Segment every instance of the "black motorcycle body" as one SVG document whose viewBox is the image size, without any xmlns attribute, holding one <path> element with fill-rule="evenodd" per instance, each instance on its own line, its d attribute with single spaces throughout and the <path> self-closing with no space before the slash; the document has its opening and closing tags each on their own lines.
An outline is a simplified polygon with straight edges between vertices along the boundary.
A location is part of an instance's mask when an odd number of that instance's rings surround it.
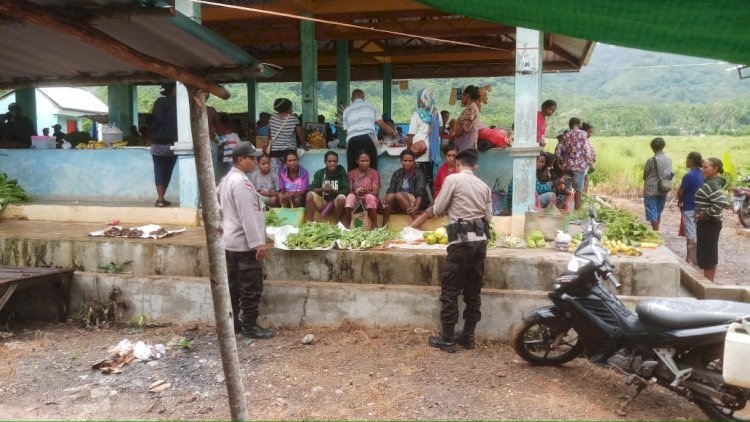
<svg viewBox="0 0 750 422">
<path fill-rule="evenodd" d="M 721 365 L 726 334 L 732 323 L 750 315 L 750 304 L 716 300 L 650 299 L 638 303 L 635 312 L 631 311 L 603 283 L 607 281 L 619 289 L 619 282 L 612 273 L 614 268 L 607 251 L 599 242 L 598 226 L 592 211 L 591 219 L 584 227 L 584 239 L 573 254 L 567 272 L 555 278 L 553 291 L 548 295 L 553 305 L 537 309 L 524 318 L 524 323 L 514 337 L 514 346 L 518 354 L 530 363 L 538 365 L 561 365 L 585 353 L 591 362 L 619 370 L 629 376 L 629 382 L 639 385 L 638 394 L 651 380 L 695 402 L 710 419 L 737 420 L 750 398 L 750 389 L 727 384 L 723 379 Z"/>
</svg>

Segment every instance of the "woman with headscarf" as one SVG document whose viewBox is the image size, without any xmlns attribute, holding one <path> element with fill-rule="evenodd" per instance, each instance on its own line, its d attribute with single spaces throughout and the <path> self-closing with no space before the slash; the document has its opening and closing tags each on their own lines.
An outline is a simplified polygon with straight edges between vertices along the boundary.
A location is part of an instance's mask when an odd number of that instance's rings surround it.
<svg viewBox="0 0 750 422">
<path fill-rule="evenodd" d="M 420 89 L 417 95 L 417 108 L 411 117 L 407 140 L 407 144 L 416 157 L 416 166 L 418 171 L 424 174 L 427 190 L 432 193 L 433 177 L 442 160 L 440 152 L 440 129 L 442 125 L 442 119 L 439 111 L 435 105 L 432 89 Z"/>
<path fill-rule="evenodd" d="M 269 155 L 271 159 L 272 172 L 279 173 L 284 165 L 284 160 L 289 152 L 296 152 L 300 141 L 305 139 L 304 131 L 298 118 L 292 113 L 293 109 L 292 102 L 286 98 L 278 98 L 274 101 L 273 108 L 275 113 L 270 116 L 269 121 L 270 138 L 269 141 Z"/>
<path fill-rule="evenodd" d="M 461 103 L 464 109 L 457 119 L 453 136 L 453 140 L 459 151 L 471 148 L 477 148 L 478 134 L 480 119 L 480 104 L 481 96 L 479 88 L 470 84 L 462 90 Z"/>
</svg>

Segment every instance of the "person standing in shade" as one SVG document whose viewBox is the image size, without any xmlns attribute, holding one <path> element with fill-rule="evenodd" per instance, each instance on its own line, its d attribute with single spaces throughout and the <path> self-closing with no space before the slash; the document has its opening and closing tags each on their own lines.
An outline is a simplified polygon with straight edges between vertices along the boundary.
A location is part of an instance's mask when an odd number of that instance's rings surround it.
<svg viewBox="0 0 750 422">
<path fill-rule="evenodd" d="M 696 192 L 703 183 L 703 178 L 701 171 L 702 155 L 697 152 L 690 152 L 686 159 L 686 166 L 689 172 L 683 176 L 680 187 L 676 194 L 678 201 L 678 205 L 681 211 L 681 225 L 684 229 L 684 234 L 687 244 L 686 263 L 691 264 L 696 263 L 696 237 L 695 202 L 694 197 Z"/>
<path fill-rule="evenodd" d="M 352 93 L 352 104 L 345 109 L 343 113 L 343 128 L 346 132 L 347 148 L 347 170 L 350 171 L 357 168 L 357 157 L 359 152 L 363 151 L 367 153 L 370 159 L 370 167 L 377 171 L 378 155 L 376 146 L 377 142 L 376 123 L 380 129 L 394 138 L 398 137 L 398 133 L 385 122 L 381 115 L 375 107 L 365 101 L 365 95 L 363 91 L 359 89 L 355 89 Z"/>
<path fill-rule="evenodd" d="M 439 133 L 442 126 L 442 121 L 441 116 L 435 104 L 433 94 L 431 89 L 421 89 L 417 95 L 417 109 L 411 116 L 406 145 L 414 152 L 417 171 L 421 172 L 424 176 L 426 186 L 428 191 L 432 192 L 433 186 L 433 175 L 437 168 L 433 169 L 433 163 L 440 161 L 440 138 Z"/>
<path fill-rule="evenodd" d="M 433 206 L 412 223 L 411 227 L 419 227 L 429 218 L 447 214 L 449 222 L 448 231 L 449 244 L 442 276 L 440 298 L 442 305 L 440 314 L 442 330 L 441 335 L 429 337 L 428 344 L 447 352 L 455 352 L 458 344 L 467 349 L 475 349 L 475 328 L 481 317 L 481 288 L 492 213 L 492 201 L 490 188 L 474 174 L 479 152 L 473 148 L 460 151 L 457 157 L 460 168 L 459 173 L 448 176 Z M 466 307 L 463 314 L 464 326 L 460 337 L 456 338 L 455 329 L 459 316 L 458 297 L 462 293 Z"/>
<path fill-rule="evenodd" d="M 226 259 L 229 287 L 236 331 L 239 330 L 243 336 L 256 339 L 266 339 L 274 336 L 273 332 L 258 325 L 259 308 L 263 289 L 263 260 L 267 257 L 266 242 L 266 232 L 264 216 L 264 203 L 247 174 L 253 171 L 262 152 L 249 143 L 243 141 L 232 150 L 233 167 L 221 181 L 217 189 L 223 216 L 223 240 L 226 250 Z"/>
<path fill-rule="evenodd" d="M 544 147 L 546 143 L 545 142 L 545 137 L 547 126 L 547 122 L 546 118 L 552 116 L 556 111 L 557 105 L 554 100 L 548 99 L 542 103 L 541 110 L 537 114 L 537 141 L 540 147 Z"/>
<path fill-rule="evenodd" d="M 469 85 L 462 90 L 461 99 L 461 104 L 464 108 L 456 121 L 455 129 L 453 133 L 453 142 L 457 147 L 459 152 L 465 149 L 471 149 L 477 147 L 479 125 L 480 124 L 481 96 L 478 86 Z"/>
<path fill-rule="evenodd" d="M 277 98 L 274 102 L 273 109 L 277 112 L 270 116 L 269 120 L 270 146 L 271 167 L 273 172 L 279 173 L 284 165 L 288 154 L 292 152 L 296 154 L 297 148 L 305 137 L 304 131 L 297 116 L 292 113 L 293 109 L 292 103 L 289 99 L 283 98 Z"/>
<path fill-rule="evenodd" d="M 726 196 L 723 189 L 727 181 L 718 175 L 724 173 L 722 161 L 717 158 L 708 158 L 702 162 L 701 171 L 704 178 L 704 182 L 695 194 L 695 208 L 697 243 L 696 255 L 698 267 L 703 269 L 705 278 L 714 281 L 718 259 L 718 247 L 719 235 L 722 228 L 722 219 L 723 210 L 729 206 L 729 201 Z"/>
<path fill-rule="evenodd" d="M 580 208 L 582 192 L 584 191 L 585 181 L 586 175 L 596 159 L 596 153 L 592 146 L 588 140 L 586 132 L 580 129 L 581 122 L 580 119 L 574 117 L 569 120 L 569 126 L 570 130 L 566 131 L 558 143 L 555 150 L 555 154 L 562 170 L 570 173 L 572 177 L 572 188 L 575 192 L 574 197 L 576 210 Z"/>
<path fill-rule="evenodd" d="M 664 153 L 665 143 L 663 138 L 657 137 L 652 140 L 650 144 L 651 148 L 654 153 L 653 157 L 646 161 L 644 168 L 643 178 L 644 182 L 644 203 L 646 219 L 651 225 L 654 231 L 659 231 L 661 215 L 665 206 L 668 192 L 660 188 L 661 184 L 660 180 L 671 180 L 673 175 L 672 170 L 672 161 L 670 157 Z"/>
<path fill-rule="evenodd" d="M 21 107 L 16 103 L 12 103 L 8 105 L 8 112 L 0 116 L 0 148 L 31 148 L 31 136 L 37 136 L 36 127 L 29 117 L 23 115 Z"/>
<path fill-rule="evenodd" d="M 157 194 L 156 207 L 165 207 L 172 204 L 163 198 L 169 185 L 177 157 L 171 149 L 178 137 L 177 124 L 176 91 L 176 86 L 174 82 L 161 84 L 161 97 L 154 102 L 152 113 L 153 122 L 151 126 L 151 151 L 154 168 L 155 183 Z"/>
</svg>

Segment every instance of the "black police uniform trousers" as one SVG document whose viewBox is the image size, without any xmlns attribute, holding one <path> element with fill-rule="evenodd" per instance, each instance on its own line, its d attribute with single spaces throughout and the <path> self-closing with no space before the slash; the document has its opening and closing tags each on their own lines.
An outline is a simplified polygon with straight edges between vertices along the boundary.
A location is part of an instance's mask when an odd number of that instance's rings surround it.
<svg viewBox="0 0 750 422">
<path fill-rule="evenodd" d="M 235 322 L 249 328 L 257 323 L 261 298 L 263 290 L 263 269 L 262 262 L 256 259 L 256 250 L 251 250 L 243 252 L 226 251 L 226 260 L 231 301 Z"/>
<path fill-rule="evenodd" d="M 448 252 L 442 275 L 440 299 L 442 303 L 441 312 L 441 323 L 445 326 L 454 326 L 458 321 L 459 314 L 458 299 L 459 294 L 463 293 L 463 299 L 466 305 L 463 316 L 464 320 L 470 322 L 478 322 L 481 318 L 480 308 L 481 304 L 481 290 L 487 246 L 487 241 L 472 241 L 449 245 L 447 251 Z"/>
</svg>

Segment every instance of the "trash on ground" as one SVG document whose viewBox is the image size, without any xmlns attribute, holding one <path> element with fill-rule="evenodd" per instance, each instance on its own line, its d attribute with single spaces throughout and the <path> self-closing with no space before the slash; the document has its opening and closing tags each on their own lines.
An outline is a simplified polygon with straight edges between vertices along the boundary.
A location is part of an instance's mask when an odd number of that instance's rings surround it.
<svg viewBox="0 0 750 422">
<path fill-rule="evenodd" d="M 139 341 L 134 344 L 127 339 L 123 339 L 118 345 L 110 349 L 108 357 L 92 363 L 92 369 L 98 369 L 105 374 L 117 374 L 122 373 L 122 367 L 137 359 L 144 362 L 155 359 L 161 358 L 166 352 L 166 347 L 162 344 L 152 345 Z"/>
</svg>

